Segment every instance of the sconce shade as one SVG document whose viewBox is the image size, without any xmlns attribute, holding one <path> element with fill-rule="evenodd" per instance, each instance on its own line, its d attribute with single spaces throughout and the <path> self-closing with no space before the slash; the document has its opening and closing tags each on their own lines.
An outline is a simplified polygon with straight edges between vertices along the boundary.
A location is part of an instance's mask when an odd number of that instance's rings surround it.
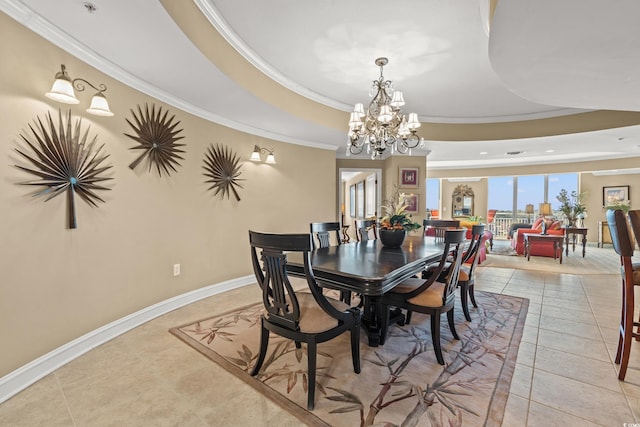
<svg viewBox="0 0 640 427">
<path fill-rule="evenodd" d="M 65 71 L 56 73 L 55 80 L 50 91 L 50 92 L 45 93 L 45 96 L 56 101 L 69 104 L 77 104 L 80 102 L 75 96 L 75 95 L 72 83 Z"/>
<path fill-rule="evenodd" d="M 271 164 L 276 164 L 276 161 L 274 156 L 273 153 L 269 153 L 265 161 L 266 163 Z"/>
<path fill-rule="evenodd" d="M 256 144 L 254 147 L 254 150 L 251 155 L 250 158 L 251 161 L 259 161 L 261 160 L 260 153 L 260 146 L 259 148 Z"/>
<path fill-rule="evenodd" d="M 528 214 L 534 214 L 534 205 L 532 204 L 527 204 L 525 209 L 525 213 Z"/>
<path fill-rule="evenodd" d="M 97 92 L 92 98 L 90 106 L 86 111 L 91 114 L 102 116 L 113 116 L 114 114 L 110 109 L 106 98 L 102 92 Z"/>
<path fill-rule="evenodd" d="M 539 214 L 542 216 L 547 216 L 552 215 L 551 204 L 549 203 L 540 203 L 539 206 Z"/>
</svg>

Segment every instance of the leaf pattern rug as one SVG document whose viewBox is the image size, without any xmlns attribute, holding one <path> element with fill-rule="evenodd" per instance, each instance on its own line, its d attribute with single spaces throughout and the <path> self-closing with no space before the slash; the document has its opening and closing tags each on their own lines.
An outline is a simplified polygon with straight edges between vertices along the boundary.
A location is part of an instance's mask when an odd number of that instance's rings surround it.
<svg viewBox="0 0 640 427">
<path fill-rule="evenodd" d="M 348 333 L 318 346 L 316 402 L 314 411 L 306 411 L 306 345 L 297 350 L 293 342 L 271 334 L 268 353 L 261 372 L 256 378 L 248 375 L 256 360 L 259 347 L 260 319 L 263 307 L 258 303 L 171 329 L 174 335 L 275 401 L 309 425 L 320 426 L 499 426 L 502 420 L 528 306 L 528 300 L 511 296 L 476 291 L 479 308 L 471 310 L 472 322 L 466 322 L 458 305 L 455 310 L 457 330 L 461 340 L 453 340 L 444 317 L 441 337 L 446 366 L 437 364 L 431 341 L 429 317 L 415 312 L 410 325 L 391 327 L 386 345 L 378 347 L 368 346 L 364 332 L 361 339 L 361 374 L 354 374 L 352 366 Z"/>
</svg>

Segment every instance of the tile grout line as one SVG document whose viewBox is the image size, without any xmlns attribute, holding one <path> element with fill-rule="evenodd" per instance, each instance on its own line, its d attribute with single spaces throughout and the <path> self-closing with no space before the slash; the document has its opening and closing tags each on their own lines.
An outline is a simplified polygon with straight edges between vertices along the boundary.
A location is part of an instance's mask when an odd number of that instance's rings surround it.
<svg viewBox="0 0 640 427">
<path fill-rule="evenodd" d="M 74 416 L 73 412 L 71 408 L 65 392 L 64 393 L 64 388 L 63 388 L 58 375 L 57 370 L 53 373 L 56 382 L 64 400 L 71 419 L 74 427 L 77 427 L 77 423 Z"/>
</svg>

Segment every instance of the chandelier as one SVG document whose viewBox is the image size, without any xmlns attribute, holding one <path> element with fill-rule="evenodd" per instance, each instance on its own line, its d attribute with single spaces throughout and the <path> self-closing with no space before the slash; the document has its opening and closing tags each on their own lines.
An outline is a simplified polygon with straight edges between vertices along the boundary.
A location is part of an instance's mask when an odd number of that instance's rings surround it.
<svg viewBox="0 0 640 427">
<path fill-rule="evenodd" d="M 387 148 L 391 148 L 392 155 L 396 151 L 402 154 L 411 153 L 411 149 L 424 145 L 424 138 L 420 138 L 416 133 L 421 124 L 416 113 L 409 113 L 408 118 L 403 114 L 401 107 L 405 104 L 402 92 L 393 90 L 392 82 L 384 79 L 383 68 L 388 62 L 387 58 L 382 57 L 375 60 L 375 64 L 380 67 L 380 77 L 373 81 L 369 96 L 373 96 L 365 115 L 363 103 L 356 104 L 354 110 L 350 115 L 347 148 L 346 155 L 359 154 L 366 148 L 367 152 L 374 159 L 381 156 Z"/>
</svg>

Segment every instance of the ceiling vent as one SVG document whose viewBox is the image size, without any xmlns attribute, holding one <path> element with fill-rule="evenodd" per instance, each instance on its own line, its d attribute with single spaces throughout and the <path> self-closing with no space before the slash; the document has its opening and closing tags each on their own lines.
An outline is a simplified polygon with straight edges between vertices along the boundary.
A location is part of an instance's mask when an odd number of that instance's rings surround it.
<svg viewBox="0 0 640 427">
<path fill-rule="evenodd" d="M 511 152 L 507 152 L 504 154 L 511 156 L 519 155 L 524 153 L 524 151 L 509 151 Z"/>
</svg>

